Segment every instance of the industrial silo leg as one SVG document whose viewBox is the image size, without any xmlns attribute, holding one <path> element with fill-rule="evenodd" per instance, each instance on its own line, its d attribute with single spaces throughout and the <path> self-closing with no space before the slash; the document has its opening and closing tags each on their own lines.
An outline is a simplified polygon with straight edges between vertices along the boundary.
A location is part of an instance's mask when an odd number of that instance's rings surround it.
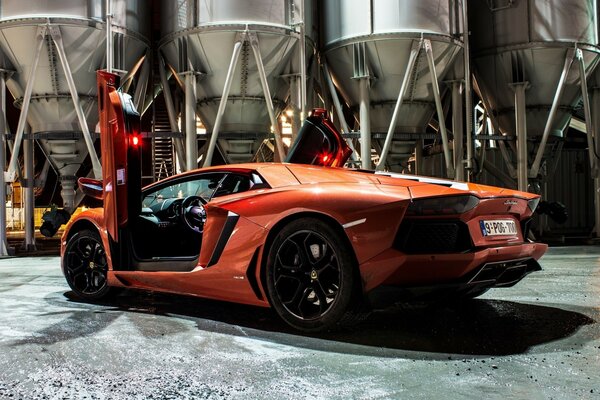
<svg viewBox="0 0 600 400">
<path fill-rule="evenodd" d="M 528 167 L 527 136 L 526 113 L 526 99 L 525 92 L 529 86 L 529 82 L 520 82 L 511 85 L 514 91 L 515 112 L 517 147 L 517 170 L 518 190 L 523 191 L 527 191 L 528 187 L 528 179 L 527 175 Z"/>
<path fill-rule="evenodd" d="M 39 26 L 36 34 L 37 46 L 34 54 L 34 58 L 29 71 L 27 82 L 24 92 L 22 106 L 14 141 L 11 157 L 6 175 L 6 180 L 12 182 L 14 181 L 17 168 L 18 157 L 23 139 L 23 134 L 25 126 L 33 88 L 35 74 L 39 62 L 40 56 L 47 30 L 46 26 Z"/>
<path fill-rule="evenodd" d="M 177 122 L 177 118 L 173 102 L 173 100 L 169 84 L 164 60 L 162 56 L 159 56 L 159 71 L 163 92 L 165 102 L 169 119 L 170 128 L 172 132 L 179 132 L 179 127 Z M 173 138 L 173 140 L 178 161 L 182 170 L 187 171 L 185 153 L 185 149 L 181 138 Z"/>
<path fill-rule="evenodd" d="M 416 60 L 422 46 L 422 41 L 414 42 L 414 40 L 409 58 L 397 100 L 392 116 L 384 144 L 376 170 L 379 171 L 383 170 L 385 166 L 388 153 L 392 143 L 394 133 L 399 115 L 400 110 L 402 106 L 404 96 L 408 87 L 408 84 L 413 71 Z"/>
<path fill-rule="evenodd" d="M 4 170 L 6 162 L 6 145 L 5 141 L 6 133 L 6 78 L 7 72 L 1 70 L 0 75 L 0 154 L 0 165 L 2 169 L 0 172 L 0 256 L 8 256 L 8 250 L 6 225 L 6 184 L 4 174 Z"/>
<path fill-rule="evenodd" d="M 364 169 L 371 169 L 372 165 L 371 158 L 371 139 L 370 106 L 370 76 L 359 78 L 360 97 L 359 114 L 361 137 L 361 167 Z"/>
<path fill-rule="evenodd" d="M 452 93 L 452 122 L 453 126 L 452 129 L 454 137 L 453 140 L 453 150 L 455 173 L 455 181 L 464 181 L 464 169 L 463 160 L 464 156 L 463 141 L 464 137 L 463 124 L 463 113 L 461 93 L 462 85 L 462 81 L 451 81 Z"/>
<path fill-rule="evenodd" d="M 198 168 L 198 151 L 197 134 L 196 111 L 196 74 L 192 71 L 188 71 L 185 76 L 185 111 L 186 157 L 186 165 L 188 170 L 192 170 Z"/>
<path fill-rule="evenodd" d="M 24 177 L 24 208 L 25 230 L 25 239 L 23 245 L 23 249 L 27 251 L 32 251 L 36 250 L 34 224 L 35 197 L 34 196 L 34 143 L 33 138 L 26 138 L 23 143 L 24 163 L 24 168 L 25 172 Z M 27 128 L 27 133 L 29 133 L 31 129 Z"/>
<path fill-rule="evenodd" d="M 454 170 L 450 154 L 447 131 L 446 130 L 444 113 L 441 101 L 441 97 L 435 64 L 430 40 L 426 39 L 425 38 L 424 43 L 432 84 L 439 126 L 442 139 L 442 144 L 446 168 L 447 176 L 451 178 L 454 176 Z"/>
<path fill-rule="evenodd" d="M 598 140 L 598 132 L 600 132 L 600 88 L 594 88 L 592 93 L 593 115 L 594 116 L 593 121 L 594 143 L 596 152 L 595 153 L 596 157 L 600 152 L 600 140 Z M 596 163 L 596 171 L 592 171 L 594 179 L 594 188 L 595 222 L 595 237 L 600 237 L 600 172 L 598 169 L 598 163 Z"/>
<path fill-rule="evenodd" d="M 341 104 L 331 77 L 329 69 L 327 63 L 323 63 L 323 71 L 325 79 L 327 83 L 334 106 L 339 119 L 343 134 L 350 132 L 350 131 L 344 116 Z M 358 158 L 356 154 L 356 150 L 352 141 L 352 139 L 346 139 L 347 143 L 352 150 L 351 156 L 353 161 L 357 161 Z"/>
<path fill-rule="evenodd" d="M 275 159 L 281 161 L 285 160 L 285 153 L 280 129 L 276 117 L 274 108 L 262 59 L 257 35 L 255 33 L 251 33 L 249 38 L 251 46 L 253 50 L 264 95 L 272 127 L 274 131 L 277 153 Z"/>
<path fill-rule="evenodd" d="M 96 179 L 101 179 L 102 175 L 102 168 L 94 147 L 94 142 L 91 136 L 84 112 L 83 111 L 79 97 L 78 91 L 74 81 L 65 51 L 59 26 L 51 26 L 49 29 L 53 40 L 55 44 L 71 96 L 78 119 L 79 124 L 81 129 L 92 164 L 92 168 Z"/>
<path fill-rule="evenodd" d="M 204 161 L 204 166 L 206 167 L 211 165 L 214 152 L 216 145 L 219 132 L 227 101 L 231 87 L 233 76 L 245 38 L 245 34 L 241 34 L 237 39 L 233 50 L 231 59 L 223 90 L 222 95 L 217 114 L 206 153 L 206 157 Z"/>
<path fill-rule="evenodd" d="M 139 78 L 137 82 L 136 90 L 133 97 L 135 106 L 139 113 L 143 114 L 144 110 L 143 110 L 148 84 L 150 73 L 150 59 L 148 55 L 144 59 L 142 67 Z"/>
<path fill-rule="evenodd" d="M 536 178 L 539 172 L 544 154 L 547 141 L 550 134 L 556 113 L 560 104 L 560 100 L 570 68 L 574 59 L 575 51 L 573 48 L 568 49 L 563 69 L 549 114 L 541 141 L 529 174 L 529 178 Z"/>
</svg>

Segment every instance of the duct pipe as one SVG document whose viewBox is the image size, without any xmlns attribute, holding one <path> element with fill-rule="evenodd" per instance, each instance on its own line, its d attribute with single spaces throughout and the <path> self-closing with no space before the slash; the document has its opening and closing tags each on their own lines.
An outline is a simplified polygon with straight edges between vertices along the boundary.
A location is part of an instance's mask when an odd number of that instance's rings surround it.
<svg viewBox="0 0 600 400">
<path fill-rule="evenodd" d="M 361 139 L 361 168 L 367 170 L 372 168 L 371 157 L 371 135 L 370 112 L 369 108 L 370 104 L 370 96 L 369 92 L 370 86 L 370 79 L 368 76 L 359 78 L 360 96 L 360 107 L 359 112 Z"/>
<path fill-rule="evenodd" d="M 527 139 L 526 110 L 526 101 L 525 92 L 529 86 L 529 82 L 519 82 L 511 85 L 514 91 L 515 112 L 517 147 L 517 170 L 518 190 L 525 192 L 528 190 L 528 174 L 527 176 L 528 166 Z"/>
<path fill-rule="evenodd" d="M 422 41 L 416 42 L 413 41 L 412 47 L 406 69 L 393 113 L 382 151 L 381 150 L 380 160 L 376 168 L 377 171 L 382 171 L 385 167 L 387 158 L 393 139 L 394 133 L 401 108 L 403 103 L 403 99 L 407 89 L 414 67 L 418 55 L 422 45 Z"/>
<path fill-rule="evenodd" d="M 468 179 L 470 182 L 470 177 L 473 167 L 472 163 L 474 150 L 473 121 L 472 88 L 472 78 L 470 70 L 470 55 L 469 40 L 470 33 L 468 23 L 468 17 L 467 0 L 462 0 L 463 34 L 463 45 L 465 92 L 466 133 L 467 147 L 466 168 L 468 172 Z"/>
<path fill-rule="evenodd" d="M 2 169 L 2 173 L 0 173 L 0 256 L 7 256 L 8 252 L 7 233 L 6 228 L 7 224 L 6 213 L 6 198 L 7 198 L 5 177 L 3 172 L 6 164 L 6 145 L 5 140 L 7 131 L 6 108 L 6 85 L 7 71 L 0 71 L 0 165 Z"/>
<path fill-rule="evenodd" d="M 227 101 L 231 87 L 235 70 L 246 34 L 244 33 L 238 37 L 233 50 L 231 59 L 223 90 L 222 95 L 213 129 L 210 138 L 209 145 L 206 152 L 206 157 L 204 161 L 204 167 L 210 166 L 212 162 L 212 159 L 217 142 L 219 132 Z"/>
<path fill-rule="evenodd" d="M 112 0 L 106 0 L 106 68 L 107 72 L 112 73 L 113 71 L 113 64 L 114 50 L 112 30 L 112 21 L 113 17 L 112 12 Z"/>
<path fill-rule="evenodd" d="M 532 178 L 536 178 L 539 172 L 546 145 L 555 116 L 559 106 L 560 101 L 567 77 L 574 58 L 575 50 L 571 48 L 568 50 L 563 69 L 556 91 L 555 95 L 547 121 L 545 127 L 542 138 L 537 151 L 535 159 L 531 168 L 529 176 Z"/>
<path fill-rule="evenodd" d="M 282 161 L 285 159 L 285 152 L 282 139 L 281 132 L 276 116 L 264 67 L 262 59 L 257 35 L 253 32 L 250 36 L 250 43 L 254 54 L 265 99 L 267 108 L 275 138 L 276 148 L 276 155 L 275 160 Z"/>
<path fill-rule="evenodd" d="M 196 74 L 192 71 L 188 71 L 185 76 L 185 119 L 186 165 L 188 171 L 196 169 L 198 166 L 198 151 L 197 134 L 196 109 Z"/>
<path fill-rule="evenodd" d="M 35 205 L 34 188 L 34 142 L 32 138 L 29 137 L 24 140 L 23 146 L 24 162 L 24 168 L 25 172 L 22 186 L 25 188 L 24 193 L 24 208 L 25 230 L 25 239 L 23 245 L 23 249 L 27 251 L 32 251 L 36 250 L 34 224 L 34 209 Z M 28 134 L 27 136 L 31 136 L 29 126 L 27 126 L 26 130 Z"/>
<path fill-rule="evenodd" d="M 452 129 L 454 137 L 453 140 L 453 151 L 455 174 L 455 181 L 464 181 L 464 169 L 463 160 L 464 156 L 463 141 L 463 116 L 461 96 L 462 82 L 460 81 L 451 81 L 452 89 L 452 112 L 453 110 L 452 121 L 453 126 Z"/>
<path fill-rule="evenodd" d="M 23 135 L 24 131 L 33 88 L 35 74 L 39 62 L 40 56 L 47 30 L 46 25 L 38 27 L 36 35 L 37 45 L 30 71 L 29 72 L 27 82 L 24 93 L 21 111 L 18 122 L 16 134 L 11 154 L 11 157 L 5 179 L 10 182 L 14 182 L 16 171 L 18 166 L 17 163 L 21 145 L 23 141 Z"/>
<path fill-rule="evenodd" d="M 96 179 L 101 179 L 102 175 L 102 168 L 94 147 L 94 142 L 91 136 L 84 112 L 82 108 L 77 89 L 75 84 L 64 48 L 60 28 L 57 26 L 50 26 L 50 32 L 51 36 L 56 46 L 60 62 L 62 66 L 78 120 L 92 164 L 94 175 Z"/>
<path fill-rule="evenodd" d="M 454 176 L 454 171 L 450 154 L 447 131 L 445 124 L 445 119 L 441 99 L 440 91 L 431 44 L 430 40 L 426 39 L 425 38 L 424 43 L 431 79 L 437 113 L 439 128 L 442 138 L 442 144 L 446 168 L 447 176 L 451 178 Z"/>
<path fill-rule="evenodd" d="M 162 56 L 159 56 L 159 73 L 165 102 L 169 119 L 170 128 L 172 132 L 179 132 L 181 128 L 179 128 L 171 91 L 165 67 L 165 62 Z M 182 140 L 179 138 L 173 138 L 173 142 L 175 146 L 176 154 L 181 168 L 185 171 L 187 170 L 185 153 L 185 149 Z"/>
<path fill-rule="evenodd" d="M 326 82 L 328 86 L 335 109 L 339 119 L 342 132 L 346 133 L 350 132 L 349 128 L 344 116 L 342 107 L 337 94 L 335 86 L 333 83 L 327 63 L 323 63 L 323 71 Z M 351 158 L 353 162 L 358 160 L 357 156 L 352 139 L 346 139 L 347 143 L 352 150 Z"/>
</svg>

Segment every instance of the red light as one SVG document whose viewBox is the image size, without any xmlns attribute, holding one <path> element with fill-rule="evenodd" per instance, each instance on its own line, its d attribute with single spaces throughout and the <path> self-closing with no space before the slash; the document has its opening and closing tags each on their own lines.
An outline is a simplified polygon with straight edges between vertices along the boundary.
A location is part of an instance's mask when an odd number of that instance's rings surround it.
<svg viewBox="0 0 600 400">
<path fill-rule="evenodd" d="M 329 158 L 329 155 L 327 154 L 325 154 L 321 156 L 321 161 L 322 163 L 326 163 Z"/>
<path fill-rule="evenodd" d="M 132 137 L 132 145 L 134 146 L 138 146 L 139 144 L 139 137 L 135 135 L 133 136 Z"/>
</svg>

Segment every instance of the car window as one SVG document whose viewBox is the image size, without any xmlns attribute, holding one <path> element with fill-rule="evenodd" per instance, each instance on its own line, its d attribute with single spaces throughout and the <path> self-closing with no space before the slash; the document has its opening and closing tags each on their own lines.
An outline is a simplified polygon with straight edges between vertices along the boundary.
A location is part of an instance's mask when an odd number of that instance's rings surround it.
<svg viewBox="0 0 600 400">
<path fill-rule="evenodd" d="M 147 207 L 152 208 L 157 205 L 168 199 L 184 198 L 188 196 L 199 196 L 208 201 L 212 198 L 220 183 L 226 175 L 223 173 L 214 173 L 210 174 L 204 174 L 189 180 L 175 182 L 170 185 L 162 187 L 146 194 L 145 195 L 142 202 L 142 207 Z"/>
</svg>

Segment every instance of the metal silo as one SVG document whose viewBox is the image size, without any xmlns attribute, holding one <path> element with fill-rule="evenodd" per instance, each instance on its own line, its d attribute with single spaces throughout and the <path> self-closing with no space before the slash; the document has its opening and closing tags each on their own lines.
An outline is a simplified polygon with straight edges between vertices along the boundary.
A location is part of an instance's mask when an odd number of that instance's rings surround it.
<svg viewBox="0 0 600 400">
<path fill-rule="evenodd" d="M 519 190 L 528 190 L 528 178 L 538 179 L 539 175 L 547 174 L 543 163 L 550 152 L 549 140 L 553 136 L 561 137 L 570 120 L 573 108 L 586 93 L 585 78 L 596 67 L 597 55 L 596 2 L 591 0 L 468 0 L 472 53 L 472 61 L 479 91 L 492 120 L 503 135 L 517 135 L 517 166 L 515 170 L 505 144 L 501 143 L 505 161 L 518 179 Z M 587 94 L 584 98 L 588 111 Z M 533 143 L 528 150 L 528 142 Z"/>
<path fill-rule="evenodd" d="M 377 0 L 373 1 L 349 0 L 329 0 L 320 2 L 322 17 L 322 51 L 326 60 L 326 76 L 329 69 L 348 105 L 360 116 L 362 168 L 370 168 L 371 136 L 375 137 L 374 147 L 383 153 L 378 169 L 383 168 L 386 161 L 390 169 L 402 168 L 414 150 L 416 141 L 422 138 L 431 119 L 437 112 L 441 136 L 443 140 L 445 157 L 449 175 L 454 167 L 450 156 L 441 100 L 447 90 L 453 88 L 460 99 L 461 83 L 456 79 L 463 79 L 462 66 L 457 63 L 462 49 L 462 2 L 450 0 Z M 455 134 L 462 138 L 462 126 L 458 125 Z M 395 139 L 386 146 L 383 139 L 387 137 Z M 458 144 L 462 147 L 462 140 L 454 140 Z M 444 85 L 443 80 L 455 82 Z M 386 159 L 386 147 L 390 150 Z"/>
<path fill-rule="evenodd" d="M 186 169 L 196 168 L 198 157 L 195 112 L 203 122 L 211 138 L 205 150 L 203 164 L 210 165 L 216 145 L 220 147 L 228 162 L 249 161 L 273 127 L 276 141 L 276 153 L 283 154 L 283 147 L 276 117 L 290 98 L 297 98 L 294 87 L 300 95 L 302 105 L 306 104 L 306 58 L 311 56 L 314 47 L 312 43 L 311 1 L 293 0 L 175 0 L 162 2 L 162 39 L 158 48 L 165 61 L 164 68 L 173 71 L 185 93 Z M 175 108 L 171 107 L 171 125 L 176 125 Z"/>
<path fill-rule="evenodd" d="M 65 208 L 70 210 L 74 207 L 76 174 L 88 155 L 91 159 L 94 172 L 97 177 L 101 174 L 99 160 L 94 149 L 95 129 L 98 121 L 96 91 L 96 71 L 106 67 L 106 0 L 64 0 L 48 1 L 26 0 L 2 0 L 0 7 L 0 50 L 2 78 L 21 111 L 7 174 L 8 180 L 13 180 L 18 166 L 18 157 L 23 137 L 28 151 L 33 148 L 28 145 L 36 138 L 41 145 L 50 162 L 59 174 Z M 113 68 L 125 74 L 131 72 L 148 50 L 149 15 L 145 2 L 136 0 L 110 0 L 112 11 Z M 30 126 L 30 135 L 23 135 L 26 125 Z"/>
</svg>

